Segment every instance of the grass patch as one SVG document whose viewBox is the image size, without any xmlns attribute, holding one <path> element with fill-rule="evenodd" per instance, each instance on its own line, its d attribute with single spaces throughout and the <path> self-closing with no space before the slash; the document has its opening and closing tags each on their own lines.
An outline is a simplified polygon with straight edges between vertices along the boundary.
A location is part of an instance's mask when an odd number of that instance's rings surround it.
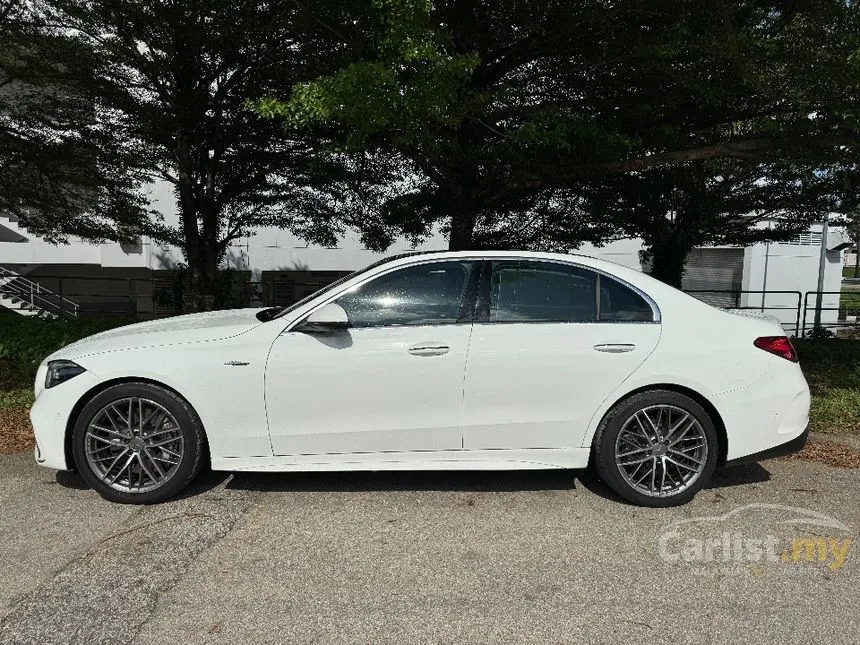
<svg viewBox="0 0 860 645">
<path fill-rule="evenodd" d="M 28 408 L 34 403 L 34 393 L 32 388 L 22 388 L 5 391 L 0 391 L 0 410 Z"/>
<path fill-rule="evenodd" d="M 856 290 L 843 289 L 840 294 L 840 300 L 839 304 L 840 308 L 845 310 L 850 315 L 856 315 L 860 314 L 860 291 Z"/>
<path fill-rule="evenodd" d="M 795 344 L 800 358 L 800 364 L 809 383 L 813 397 L 810 418 L 811 429 L 815 432 L 838 434 L 860 434 L 860 340 L 832 339 L 829 340 L 796 340 Z"/>
<path fill-rule="evenodd" d="M 0 453 L 32 449 L 34 442 L 28 411 L 34 400 L 33 389 L 36 368 L 44 358 L 60 348 L 84 337 L 134 321 L 124 318 L 113 318 L 58 320 L 26 317 L 4 311 L 0 316 Z"/>
<path fill-rule="evenodd" d="M 810 414 L 810 424 L 812 431 L 816 432 L 838 434 L 854 434 L 860 432 L 860 391 L 853 389 L 835 388 L 813 398 Z"/>
</svg>

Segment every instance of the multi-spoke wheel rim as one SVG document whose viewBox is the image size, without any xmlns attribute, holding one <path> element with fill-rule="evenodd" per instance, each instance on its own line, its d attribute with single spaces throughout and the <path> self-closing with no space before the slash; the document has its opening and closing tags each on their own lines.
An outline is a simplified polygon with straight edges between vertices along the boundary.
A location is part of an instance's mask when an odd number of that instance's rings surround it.
<svg viewBox="0 0 860 645">
<path fill-rule="evenodd" d="M 159 488 L 173 476 L 182 460 L 184 445 L 181 428 L 173 415 L 157 402 L 142 397 L 130 397 L 115 401 L 102 408 L 88 425 L 85 437 L 85 449 L 87 462 L 95 475 L 114 490 L 131 493 L 142 493 Z"/>
<path fill-rule="evenodd" d="M 618 470 L 627 483 L 638 492 L 653 497 L 665 497 L 675 495 L 690 487 L 701 475 L 707 462 L 708 452 L 707 437 L 700 423 L 690 412 L 672 405 L 653 405 L 641 409 L 633 414 L 622 426 L 615 443 L 615 459 Z"/>
</svg>

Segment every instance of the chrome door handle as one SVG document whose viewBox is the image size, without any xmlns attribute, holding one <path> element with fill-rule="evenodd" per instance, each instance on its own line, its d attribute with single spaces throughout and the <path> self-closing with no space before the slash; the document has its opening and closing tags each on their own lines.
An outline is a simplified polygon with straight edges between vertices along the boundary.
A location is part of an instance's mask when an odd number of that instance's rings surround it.
<svg viewBox="0 0 860 645">
<path fill-rule="evenodd" d="M 596 351 L 607 353 L 624 353 L 633 351 L 635 348 L 635 344 L 615 343 L 609 343 L 605 344 L 598 344 L 593 347 Z"/>
<path fill-rule="evenodd" d="M 429 343 L 420 343 L 409 347 L 408 352 L 413 355 L 418 356 L 433 356 L 447 354 L 450 350 L 450 346 L 440 343 L 427 342 Z"/>
</svg>

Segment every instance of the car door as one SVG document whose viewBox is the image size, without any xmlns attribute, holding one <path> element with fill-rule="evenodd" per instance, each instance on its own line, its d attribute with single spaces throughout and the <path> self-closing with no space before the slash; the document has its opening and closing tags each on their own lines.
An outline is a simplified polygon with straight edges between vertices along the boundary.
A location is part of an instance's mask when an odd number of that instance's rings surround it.
<svg viewBox="0 0 860 645">
<path fill-rule="evenodd" d="M 460 449 L 462 442 L 463 377 L 478 275 L 473 261 L 422 261 L 378 275 L 333 300 L 345 309 L 350 322 L 347 330 L 322 334 L 301 332 L 299 326 L 280 335 L 273 344 L 266 368 L 266 407 L 273 451 L 277 455 Z"/>
<path fill-rule="evenodd" d="M 659 314 L 648 300 L 626 284 L 593 270 L 563 262 L 520 260 L 501 260 L 486 263 L 467 363 L 464 393 L 464 449 L 510 449 L 579 447 L 591 417 L 603 401 L 644 361 L 657 345 L 660 335 Z"/>
</svg>

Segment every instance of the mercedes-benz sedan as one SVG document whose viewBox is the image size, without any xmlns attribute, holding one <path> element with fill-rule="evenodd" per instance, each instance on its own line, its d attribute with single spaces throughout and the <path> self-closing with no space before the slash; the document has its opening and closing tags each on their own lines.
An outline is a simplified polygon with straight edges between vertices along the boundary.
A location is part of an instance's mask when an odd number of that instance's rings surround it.
<svg viewBox="0 0 860 645">
<path fill-rule="evenodd" d="M 776 320 L 718 310 L 632 269 L 584 256 L 522 252 L 440 252 L 397 256 L 342 279 L 287 309 L 236 310 L 194 314 L 122 327 L 81 340 L 49 356 L 38 369 L 31 415 L 36 437 L 36 461 L 45 467 L 76 470 L 103 497 L 117 502 L 150 503 L 170 498 L 186 487 L 207 462 L 216 471 L 275 471 L 580 469 L 592 464 L 608 485 L 627 501 L 653 507 L 688 502 L 722 464 L 796 449 L 806 439 L 810 394 L 791 344 Z"/>
</svg>

